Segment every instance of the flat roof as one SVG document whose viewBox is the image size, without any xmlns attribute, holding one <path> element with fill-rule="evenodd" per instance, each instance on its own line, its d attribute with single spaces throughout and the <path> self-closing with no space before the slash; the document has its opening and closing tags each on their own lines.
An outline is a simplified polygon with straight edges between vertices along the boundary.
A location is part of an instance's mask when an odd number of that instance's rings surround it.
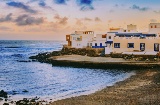
<svg viewBox="0 0 160 105">
<path fill-rule="evenodd" d="M 136 33 L 117 33 L 114 35 L 119 36 L 127 36 L 125 37 L 130 36 L 134 36 L 138 37 L 143 36 L 144 37 L 148 37 L 152 36 L 153 37 L 154 36 L 155 38 L 156 34 L 148 34 Z"/>
</svg>

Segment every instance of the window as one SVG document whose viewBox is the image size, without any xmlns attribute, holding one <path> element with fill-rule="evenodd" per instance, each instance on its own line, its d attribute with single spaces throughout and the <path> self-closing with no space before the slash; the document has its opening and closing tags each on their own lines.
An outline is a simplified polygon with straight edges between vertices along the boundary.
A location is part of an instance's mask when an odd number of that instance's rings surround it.
<svg viewBox="0 0 160 105">
<path fill-rule="evenodd" d="M 128 48 L 134 48 L 134 43 L 128 43 Z"/>
<path fill-rule="evenodd" d="M 95 46 L 97 46 L 97 43 L 95 43 Z"/>
<path fill-rule="evenodd" d="M 90 43 L 90 46 L 92 46 L 92 43 Z"/>
<path fill-rule="evenodd" d="M 152 25 L 151 28 L 153 28 Z"/>
<path fill-rule="evenodd" d="M 120 48 L 120 43 L 114 43 L 114 48 Z"/>
<path fill-rule="evenodd" d="M 156 24 L 155 27 L 156 28 L 157 28 Z"/>
<path fill-rule="evenodd" d="M 154 51 L 159 51 L 159 44 L 158 43 L 154 43 Z"/>
<path fill-rule="evenodd" d="M 145 50 L 145 43 L 140 43 L 140 50 L 143 51 Z"/>
<path fill-rule="evenodd" d="M 109 36 L 109 39 L 111 39 L 111 36 Z"/>
<path fill-rule="evenodd" d="M 89 47 L 89 43 L 87 43 L 87 47 Z"/>
</svg>

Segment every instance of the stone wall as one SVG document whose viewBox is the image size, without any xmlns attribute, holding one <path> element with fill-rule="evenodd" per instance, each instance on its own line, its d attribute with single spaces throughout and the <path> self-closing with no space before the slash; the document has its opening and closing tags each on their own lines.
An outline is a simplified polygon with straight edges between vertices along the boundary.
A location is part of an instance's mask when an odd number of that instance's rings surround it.
<svg viewBox="0 0 160 105">
<path fill-rule="evenodd" d="M 73 48 L 63 47 L 61 51 L 61 54 L 64 55 L 73 55 L 71 54 L 80 55 L 85 55 L 93 57 L 97 57 L 103 55 L 103 53 L 101 53 L 105 50 L 102 48 L 95 48 L 97 49 L 89 48 Z"/>
</svg>

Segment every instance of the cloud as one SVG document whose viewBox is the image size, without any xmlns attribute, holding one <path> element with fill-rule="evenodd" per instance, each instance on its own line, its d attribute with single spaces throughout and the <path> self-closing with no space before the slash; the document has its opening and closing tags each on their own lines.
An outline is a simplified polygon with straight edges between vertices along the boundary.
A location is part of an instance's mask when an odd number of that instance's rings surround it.
<svg viewBox="0 0 160 105">
<path fill-rule="evenodd" d="M 68 18 L 66 17 L 60 17 L 57 13 L 54 18 L 55 19 L 57 20 L 57 23 L 64 25 L 66 25 L 68 20 Z"/>
<path fill-rule="evenodd" d="M 0 22 L 5 22 L 12 21 L 12 13 L 9 13 L 6 17 L 0 18 Z"/>
<path fill-rule="evenodd" d="M 154 11 L 154 13 L 160 14 L 160 11 Z"/>
<path fill-rule="evenodd" d="M 132 7 L 129 7 L 134 10 L 144 11 L 148 11 L 150 9 L 147 7 L 140 7 L 134 4 Z"/>
<path fill-rule="evenodd" d="M 101 20 L 99 17 L 95 17 L 95 21 L 98 22 L 102 21 Z"/>
<path fill-rule="evenodd" d="M 0 31 L 13 31 L 13 29 L 9 28 L 10 27 L 0 26 Z"/>
<path fill-rule="evenodd" d="M 77 4 L 81 7 L 80 10 L 83 11 L 94 10 L 94 7 L 92 6 L 93 0 L 77 0 Z"/>
<path fill-rule="evenodd" d="M 80 25 L 79 26 L 83 25 L 83 23 L 81 19 L 77 19 L 76 17 L 76 25 Z"/>
<path fill-rule="evenodd" d="M 65 2 L 69 0 L 52 0 L 55 2 L 53 3 L 60 4 L 65 4 L 67 3 Z"/>
<path fill-rule="evenodd" d="M 110 23 L 114 20 L 108 20 L 108 23 Z"/>
<path fill-rule="evenodd" d="M 84 20 L 87 21 L 92 21 L 92 19 L 85 17 Z"/>
<path fill-rule="evenodd" d="M 150 19 L 150 22 L 155 23 L 158 21 L 155 19 Z"/>
<path fill-rule="evenodd" d="M 19 26 L 32 25 L 38 25 L 44 22 L 44 18 L 40 17 L 42 18 L 37 18 L 29 16 L 25 14 L 23 15 L 21 15 L 16 18 L 18 19 L 15 19 L 16 24 Z"/>
<path fill-rule="evenodd" d="M 36 13 L 38 12 L 32 9 L 30 9 L 32 8 L 26 5 L 21 2 L 17 2 L 11 1 L 13 2 L 8 2 L 7 5 L 10 6 L 17 8 L 19 8 L 27 12 L 32 13 Z"/>
<path fill-rule="evenodd" d="M 114 7 L 119 7 L 118 3 L 117 5 L 116 3 Z"/>
<path fill-rule="evenodd" d="M 45 7 L 46 7 L 46 3 L 44 1 L 40 1 L 38 4 L 40 5 L 38 6 Z"/>
</svg>

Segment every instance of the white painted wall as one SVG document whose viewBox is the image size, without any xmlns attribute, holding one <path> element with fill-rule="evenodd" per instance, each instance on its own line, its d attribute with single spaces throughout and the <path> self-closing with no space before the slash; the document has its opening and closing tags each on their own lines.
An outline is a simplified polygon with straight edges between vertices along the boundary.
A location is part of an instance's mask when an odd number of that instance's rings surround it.
<svg viewBox="0 0 160 105">
<path fill-rule="evenodd" d="M 156 34 L 160 34 L 160 23 L 150 23 L 149 26 L 149 33 Z"/>
<path fill-rule="evenodd" d="M 92 41 L 94 37 L 94 32 L 93 31 L 91 32 L 86 33 L 88 32 L 86 31 L 75 31 L 75 33 L 71 34 L 71 40 L 73 49 L 74 48 L 82 48 L 87 47 L 87 43 L 93 42 Z M 81 40 L 78 40 L 79 39 Z"/>
</svg>

